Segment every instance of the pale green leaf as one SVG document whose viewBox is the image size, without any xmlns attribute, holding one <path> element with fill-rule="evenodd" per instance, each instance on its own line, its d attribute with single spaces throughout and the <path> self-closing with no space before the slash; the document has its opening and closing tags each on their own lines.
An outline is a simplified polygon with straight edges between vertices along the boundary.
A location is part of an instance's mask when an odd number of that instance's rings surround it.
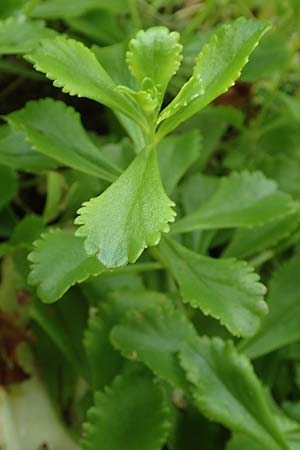
<svg viewBox="0 0 300 450">
<path fill-rule="evenodd" d="M 169 411 L 161 386 L 153 381 L 147 373 L 130 372 L 119 376 L 115 379 L 111 386 L 107 387 L 104 392 L 96 392 L 94 405 L 88 412 L 87 421 L 83 426 L 83 435 L 82 446 L 84 450 L 93 450 L 97 449 L 110 450 L 161 450 L 166 440 L 170 426 Z"/>
<path fill-rule="evenodd" d="M 159 130 L 159 136 L 162 137 L 174 129 L 181 123 L 186 120 L 228 89 L 240 75 L 242 69 L 248 61 L 248 57 L 257 45 L 263 34 L 270 28 L 267 22 L 255 20 L 248 20 L 244 18 L 240 18 L 231 24 L 223 25 L 219 30 L 203 48 L 196 61 L 192 77 L 187 81 L 173 101 L 163 110 L 158 121 L 163 122 Z"/>
<path fill-rule="evenodd" d="M 116 89 L 116 86 L 110 77 L 98 61 L 93 52 L 80 42 L 60 36 L 54 39 L 43 39 L 35 50 L 30 54 L 26 56 L 26 59 L 33 63 L 36 70 L 44 73 L 51 80 L 53 80 L 55 86 L 62 88 L 63 92 L 92 99 L 124 114 L 143 126 L 145 125 L 143 116 L 137 105 L 132 102 L 128 97 Z"/>
<path fill-rule="evenodd" d="M 154 246 L 159 242 L 162 232 L 169 232 L 169 222 L 173 221 L 175 214 L 171 207 L 175 204 L 167 196 L 163 189 L 157 165 L 155 149 L 146 147 L 134 160 L 122 175 L 103 193 L 98 197 L 92 199 L 88 202 L 84 203 L 75 222 L 82 226 L 76 231 L 77 235 L 86 238 L 85 243 L 86 252 L 90 255 L 97 254 L 98 258 L 103 265 L 110 268 L 119 267 L 125 265 L 129 262 L 135 262 L 147 246 Z"/>
<path fill-rule="evenodd" d="M 184 133 L 176 136 L 172 136 L 168 137 L 159 143 L 157 148 L 158 152 L 158 163 L 164 187 L 168 194 L 172 194 L 175 188 L 182 177 L 189 168 L 199 157 L 202 146 L 201 145 L 201 134 L 196 130 Z"/>
<path fill-rule="evenodd" d="M 215 192 L 208 201 L 199 208 L 178 221 L 172 228 L 172 232 L 177 233 L 181 233 L 201 229 L 211 229 L 241 227 L 250 227 L 262 225 L 270 221 L 281 218 L 296 211 L 299 207 L 290 196 L 277 190 L 277 186 L 275 182 L 266 178 L 262 173 L 258 172 L 250 173 L 245 171 L 240 173 L 232 173 L 229 177 L 222 177 Z"/>
<path fill-rule="evenodd" d="M 38 43 L 42 38 L 51 38 L 57 35 L 55 31 L 45 27 L 44 21 L 31 21 L 27 20 L 22 17 L 10 17 L 4 21 L 0 21 L 0 54 L 14 54 L 30 52 Z"/>
<path fill-rule="evenodd" d="M 268 301 L 270 312 L 268 316 L 264 319 L 259 330 L 255 336 L 242 343 L 241 347 L 246 354 L 253 358 L 261 356 L 284 346 L 300 340 L 300 279 L 299 275 L 300 263 L 300 258 L 297 256 L 290 260 L 276 271 L 273 276 L 269 289 Z"/>
<path fill-rule="evenodd" d="M 217 319 L 228 328 L 231 333 L 238 336 L 249 336 L 254 334 L 260 326 L 261 320 L 268 310 L 263 298 L 266 289 L 259 281 L 259 277 L 246 262 L 233 259 L 215 259 L 198 254 L 184 247 L 170 238 L 163 240 L 160 245 L 160 251 L 162 255 L 162 260 L 168 270 L 172 273 L 179 285 L 183 301 L 191 305 L 195 308 L 200 308 L 204 313 L 212 316 Z"/>
<path fill-rule="evenodd" d="M 139 360 L 145 363 L 153 372 L 173 386 L 184 390 L 188 389 L 185 377 L 177 359 L 177 355 L 183 343 L 196 337 L 196 332 L 185 316 L 183 312 L 174 310 L 171 303 L 154 308 L 153 305 L 147 309 L 129 314 L 121 324 L 114 327 L 111 334 L 111 339 L 114 346 L 120 350 L 122 354 L 130 359 Z"/>
<path fill-rule="evenodd" d="M 26 140 L 26 135 L 25 133 L 7 125 L 5 125 L 0 127 L 0 164 L 2 164 L 12 168 L 30 172 L 39 172 L 44 170 L 48 170 L 56 168 L 57 164 L 55 161 L 33 150 L 31 145 Z"/>
<path fill-rule="evenodd" d="M 127 63 L 132 73 L 138 81 L 142 89 L 147 91 L 149 87 L 152 98 L 157 98 L 160 106 L 169 81 L 178 70 L 182 58 L 181 54 L 182 46 L 178 43 L 180 35 L 176 32 L 171 32 L 165 27 L 153 27 L 146 30 L 140 30 L 130 42 L 126 56 Z"/>
<path fill-rule="evenodd" d="M 6 205 L 14 198 L 17 193 L 17 187 L 18 189 L 17 181 L 17 177 L 15 171 L 8 167 L 7 167 L 0 165 L 0 209 L 1 209 Z"/>
<path fill-rule="evenodd" d="M 41 239 L 34 243 L 34 249 L 28 258 L 32 264 L 29 279 L 30 284 L 37 287 L 37 292 L 41 300 L 46 303 L 51 303 L 57 300 L 72 286 L 85 280 L 92 275 L 98 275 L 102 273 L 104 269 L 96 258 L 88 256 L 85 251 L 82 239 L 77 237 L 72 233 L 56 229 L 42 235 Z"/>
<path fill-rule="evenodd" d="M 248 359 L 243 355 L 238 353 L 231 341 L 224 342 L 219 338 L 198 338 L 184 345 L 180 354 L 181 363 L 191 384 L 191 389 L 196 406 L 211 420 L 219 422 L 232 430 L 243 432 L 270 450 L 289 450 L 289 446 L 278 428 L 268 404 L 264 390 L 257 377 Z"/>
<path fill-rule="evenodd" d="M 91 175 L 96 176 L 109 181 L 113 181 L 120 172 L 100 151 L 91 140 L 82 125 L 79 114 L 71 107 L 66 105 L 62 102 L 48 98 L 40 100 L 28 102 L 25 107 L 6 116 L 6 120 L 15 127 L 25 132 L 29 141 L 35 150 L 62 164 Z"/>
</svg>

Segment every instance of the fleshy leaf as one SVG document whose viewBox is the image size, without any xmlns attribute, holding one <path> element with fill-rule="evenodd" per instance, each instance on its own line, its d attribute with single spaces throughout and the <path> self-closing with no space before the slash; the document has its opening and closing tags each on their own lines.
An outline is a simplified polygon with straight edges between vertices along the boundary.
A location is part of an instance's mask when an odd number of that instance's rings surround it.
<svg viewBox="0 0 300 450">
<path fill-rule="evenodd" d="M 191 384 L 191 389 L 196 406 L 210 419 L 221 423 L 232 430 L 242 432 L 252 437 L 270 450 L 289 450 L 288 445 L 276 424 L 269 407 L 263 387 L 256 376 L 248 359 L 243 355 L 238 353 L 231 341 L 224 342 L 219 338 L 198 338 L 184 345 L 180 354 L 181 363 Z"/>
<path fill-rule="evenodd" d="M 51 80 L 53 80 L 55 86 L 62 88 L 63 92 L 82 97 L 86 97 L 92 99 L 126 115 L 142 125 L 145 125 L 141 111 L 129 98 L 116 89 L 116 86 L 112 80 L 100 64 L 93 52 L 80 42 L 78 41 L 60 36 L 54 39 L 43 39 L 35 50 L 31 54 L 26 55 L 26 59 L 33 63 L 36 70 L 44 73 Z"/>
<path fill-rule="evenodd" d="M 12 168 L 30 172 L 39 172 L 45 170 L 50 170 L 57 167 L 57 162 L 33 150 L 31 145 L 26 140 L 26 134 L 21 131 L 7 125 L 5 125 L 0 127 L 0 164 L 2 164 Z"/>
<path fill-rule="evenodd" d="M 17 180 L 16 172 L 10 168 L 0 165 L 0 209 L 4 207 L 6 205 L 13 199 L 17 192 L 18 187 Z"/>
<path fill-rule="evenodd" d="M 0 21 L 0 54 L 14 54 L 30 52 L 37 44 L 41 39 L 54 37 L 57 33 L 55 31 L 45 27 L 44 22 L 42 21 L 30 21 L 26 20 L 22 17 L 17 18 L 11 17 L 4 21 Z"/>
<path fill-rule="evenodd" d="M 296 229 L 299 223 L 299 214 L 297 213 L 267 223 L 260 227 L 255 227 L 251 229 L 237 229 L 230 243 L 226 248 L 222 255 L 224 257 L 228 257 L 247 258 L 254 255 L 259 252 L 271 247 L 273 247 L 279 242 L 290 236 Z"/>
<path fill-rule="evenodd" d="M 246 262 L 233 259 L 215 259 L 198 254 L 184 247 L 173 240 L 168 238 L 163 240 L 160 245 L 160 249 L 164 263 L 176 279 L 179 285 L 183 301 L 190 304 L 195 308 L 200 308 L 206 315 L 208 314 L 219 320 L 233 334 L 239 336 L 249 336 L 255 333 L 260 326 L 261 320 L 268 310 L 267 305 L 262 299 L 267 289 L 258 281 L 259 277 Z"/>
<path fill-rule="evenodd" d="M 159 105 L 162 101 L 165 91 L 170 80 L 179 68 L 182 57 L 181 55 L 182 47 L 178 42 L 180 35 L 176 32 L 171 32 L 165 27 L 153 27 L 146 30 L 140 30 L 130 42 L 128 51 L 126 55 L 126 61 L 132 73 L 138 81 L 142 89 L 148 90 L 148 85 L 153 97 L 158 97 Z"/>
<path fill-rule="evenodd" d="M 198 57 L 195 65 L 192 77 L 186 82 L 176 97 L 162 112 L 159 119 L 160 123 L 164 121 L 159 130 L 159 136 L 162 137 L 174 129 L 181 123 L 186 120 L 228 89 L 240 75 L 242 69 L 248 61 L 249 56 L 255 48 L 263 34 L 269 29 L 269 24 L 263 21 L 251 20 L 240 18 L 231 24 L 223 25 L 219 30 L 203 48 Z"/>
<path fill-rule="evenodd" d="M 185 377 L 177 359 L 177 355 L 183 343 L 196 336 L 196 332 L 191 324 L 187 319 L 182 311 L 177 311 L 169 304 L 154 308 L 153 305 L 142 311 L 130 313 L 121 324 L 114 327 L 111 334 L 111 339 L 114 346 L 120 350 L 122 354 L 130 359 L 136 359 L 145 363 L 153 372 L 173 386 L 184 390 L 188 389 Z"/>
<path fill-rule="evenodd" d="M 300 339 L 300 280 L 299 276 L 300 260 L 299 255 L 290 260 L 276 271 L 270 283 L 268 301 L 270 312 L 268 316 L 264 319 L 257 334 L 250 339 L 243 342 L 241 346 L 244 352 L 252 358 L 258 357 L 297 341 Z"/>
<path fill-rule="evenodd" d="M 83 426 L 83 437 L 82 446 L 84 450 L 93 450 L 97 449 L 114 450 L 161 450 L 166 440 L 170 426 L 169 411 L 162 389 L 159 384 L 154 382 L 147 373 L 131 372 L 119 376 L 115 379 L 111 386 L 107 387 L 104 392 L 96 392 L 94 405 L 88 412 L 87 422 Z"/>
<path fill-rule="evenodd" d="M 147 246 L 157 245 L 163 232 L 169 232 L 168 222 L 173 221 L 175 213 L 171 208 L 174 204 L 167 196 L 163 189 L 157 165 L 155 149 L 146 147 L 135 159 L 122 175 L 103 193 L 98 197 L 92 199 L 88 202 L 84 203 L 75 222 L 82 226 L 76 231 L 77 236 L 85 237 L 85 247 L 88 254 L 92 255 L 96 254 L 103 265 L 109 268 L 121 267 L 129 262 L 135 262 Z"/>
<path fill-rule="evenodd" d="M 99 275 L 105 270 L 96 258 L 88 256 L 85 251 L 83 240 L 77 237 L 72 233 L 57 229 L 55 230 L 50 230 L 47 234 L 43 234 L 39 240 L 34 243 L 34 250 L 28 257 L 32 264 L 29 279 L 29 283 L 37 287 L 37 292 L 41 300 L 46 303 L 51 303 L 57 300 L 72 286 L 76 283 L 82 282 L 92 275 Z"/>
<path fill-rule="evenodd" d="M 136 292 L 126 289 L 121 291 L 117 291 L 109 295 L 107 301 L 101 302 L 98 308 L 97 314 L 91 317 L 85 334 L 84 343 L 91 372 L 91 376 L 94 389 L 102 389 L 112 381 L 115 376 L 119 373 L 124 361 L 120 354 L 112 345 L 110 341 L 110 333 L 113 327 L 124 317 L 131 311 L 142 311 L 152 305 L 159 305 L 168 303 L 169 299 L 157 292 L 136 290 Z"/>
<path fill-rule="evenodd" d="M 176 222 L 172 228 L 172 232 L 177 233 L 181 233 L 201 229 L 210 229 L 244 227 L 250 227 L 262 225 L 272 220 L 278 219 L 294 212 L 299 208 L 289 195 L 278 191 L 276 183 L 269 179 L 259 172 L 250 173 L 245 171 L 240 173 L 232 173 L 230 176 L 222 178 L 215 192 L 209 199 L 209 200 L 198 209 Z"/>
<path fill-rule="evenodd" d="M 201 146 L 201 136 L 197 130 L 193 130 L 176 136 L 172 136 L 168 137 L 159 143 L 157 150 L 158 150 L 158 163 L 163 184 L 167 193 L 171 195 L 179 181 L 192 164 L 196 161 L 200 154 Z"/>
<path fill-rule="evenodd" d="M 128 12 L 128 5 L 126 1 L 122 0 L 71 0 L 45 0 L 42 2 L 38 2 L 38 3 L 31 13 L 31 16 L 48 19 L 56 19 L 74 17 L 80 16 L 85 13 L 97 9 L 103 10 L 102 9 L 122 14 Z"/>
<path fill-rule="evenodd" d="M 62 102 L 48 98 L 40 100 L 28 102 L 25 107 L 6 116 L 6 119 L 10 124 L 26 133 L 28 140 L 32 145 L 34 149 L 64 165 L 68 166 L 91 175 L 96 176 L 108 181 L 113 181 L 120 172 L 100 151 L 92 142 L 82 125 L 79 114 L 71 107 Z"/>
</svg>

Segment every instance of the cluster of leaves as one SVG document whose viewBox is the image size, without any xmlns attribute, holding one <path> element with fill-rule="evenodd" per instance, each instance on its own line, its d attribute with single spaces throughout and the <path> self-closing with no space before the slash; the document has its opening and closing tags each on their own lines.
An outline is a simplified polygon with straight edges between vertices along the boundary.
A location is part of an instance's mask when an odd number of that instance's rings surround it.
<svg viewBox="0 0 300 450">
<path fill-rule="evenodd" d="M 12 450 L 121 450 L 221 450 L 300 450 L 300 344 L 300 258 L 299 254 L 300 224 L 300 65 L 299 0 L 281 1 L 207 2 L 95 0 L 9 0 L 0 5 L 0 64 L 3 106 L 8 101 L 0 131 L 0 255 L 2 259 L 0 293 L 0 448 Z M 14 94 L 24 82 L 33 88 L 28 103 Z M 102 133 L 88 126 L 95 111 L 101 119 Z M 86 103 L 82 118 L 74 107 Z"/>
</svg>

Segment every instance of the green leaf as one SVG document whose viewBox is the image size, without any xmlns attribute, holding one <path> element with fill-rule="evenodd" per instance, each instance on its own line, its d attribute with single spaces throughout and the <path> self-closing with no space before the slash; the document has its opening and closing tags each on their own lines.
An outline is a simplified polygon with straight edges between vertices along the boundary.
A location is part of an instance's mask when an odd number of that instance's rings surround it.
<svg viewBox="0 0 300 450">
<path fill-rule="evenodd" d="M 14 229 L 10 239 L 10 244 L 14 246 L 23 246 L 30 249 L 32 248 L 32 243 L 39 237 L 43 230 L 45 225 L 43 218 L 37 215 L 33 214 L 27 214 L 16 226 Z"/>
<path fill-rule="evenodd" d="M 99 150 L 93 143 L 84 129 L 81 122 L 79 114 L 71 107 L 65 105 L 65 103 L 48 98 L 35 101 L 31 101 L 23 108 L 6 116 L 6 120 L 15 127 L 25 132 L 29 141 L 32 145 L 34 149 L 64 165 L 69 166 L 77 170 L 82 171 L 90 175 L 96 176 L 108 181 L 113 181 L 120 172 Z"/>
<path fill-rule="evenodd" d="M 274 272 L 269 289 L 268 301 L 270 312 L 268 316 L 264 319 L 257 334 L 250 339 L 243 342 L 241 346 L 244 352 L 252 358 L 256 358 L 263 355 L 299 340 L 300 338 L 300 283 L 299 274 L 300 260 L 299 256 L 295 256 Z"/>
<path fill-rule="evenodd" d="M 192 130 L 194 131 L 184 133 L 177 136 L 168 137 L 159 143 L 157 148 L 158 152 L 158 163 L 164 187 L 168 194 L 172 194 L 172 193 L 180 180 L 192 164 L 196 161 L 200 154 L 201 144 L 201 136 L 197 130 Z"/>
<path fill-rule="evenodd" d="M 92 255 L 96 254 L 101 263 L 108 268 L 116 268 L 136 261 L 146 247 L 155 245 L 159 242 L 162 232 L 169 232 L 168 222 L 173 221 L 175 214 L 171 207 L 175 204 L 167 196 L 163 189 L 157 165 L 155 149 L 146 147 L 134 160 L 118 180 L 99 196 L 83 204 L 75 223 L 81 225 L 75 234 L 85 238 L 85 247 L 88 254 Z"/>
<path fill-rule="evenodd" d="M 121 24 L 118 16 L 111 12 L 100 9 L 98 10 L 92 10 L 87 12 L 83 15 L 76 17 L 65 18 L 66 23 L 75 31 L 90 39 L 93 42 L 97 42 L 101 45 L 105 45 L 104 49 L 112 44 L 120 42 L 127 38 L 126 29 L 126 24 Z M 122 62 L 125 64 L 125 55 L 124 53 Z M 94 45 L 91 50 L 94 52 Z M 116 61 L 117 65 L 120 61 Z"/>
<path fill-rule="evenodd" d="M 17 193 L 17 187 L 18 189 L 17 181 L 17 177 L 15 171 L 8 167 L 7 167 L 0 165 L 0 209 L 1 209 L 6 205 L 14 198 Z"/>
<path fill-rule="evenodd" d="M 93 450 L 97 449 L 114 450 L 161 450 L 166 440 L 170 426 L 169 411 L 162 389 L 159 384 L 154 382 L 148 374 L 133 371 L 117 377 L 111 386 L 107 387 L 104 392 L 96 392 L 94 405 L 88 412 L 87 421 L 83 426 L 83 435 L 82 446 L 84 450 Z"/>
<path fill-rule="evenodd" d="M 34 298 L 30 305 L 30 316 L 47 335 L 48 339 L 54 343 L 56 347 L 64 357 L 72 366 L 76 373 L 82 375 L 88 380 L 87 360 L 82 343 L 83 338 L 83 334 L 87 324 L 88 314 L 88 306 L 86 301 L 80 291 L 75 289 L 64 295 L 63 299 L 55 305 L 45 305 L 36 298 Z M 70 311 L 72 311 L 71 316 L 70 320 Z"/>
<path fill-rule="evenodd" d="M 131 74 L 125 61 L 126 48 L 127 48 L 126 42 L 122 42 L 117 44 L 105 47 L 93 46 L 92 49 L 100 63 L 116 84 L 128 86 L 132 88 L 136 88 L 136 82 Z M 137 154 L 145 145 L 145 137 L 140 127 L 130 118 L 119 112 L 115 112 L 116 116 L 135 144 Z"/>
<path fill-rule="evenodd" d="M 241 78 L 244 82 L 255 82 L 259 80 L 265 79 L 269 80 L 279 75 L 287 70 L 290 62 L 291 52 L 289 45 L 288 39 L 283 33 L 282 35 L 277 29 L 276 32 L 269 34 L 263 38 L 260 44 L 250 57 L 249 62 L 243 71 Z"/>
<path fill-rule="evenodd" d="M 55 31 L 45 27 L 44 21 L 29 21 L 22 17 L 11 17 L 4 21 L 0 21 L 0 54 L 16 54 L 30 52 L 38 43 L 42 38 L 51 38 L 57 35 Z"/>
<path fill-rule="evenodd" d="M 95 257 L 90 257 L 86 254 L 82 240 L 71 233 L 57 229 L 55 230 L 50 230 L 47 234 L 43 234 L 39 240 L 34 243 L 34 249 L 28 258 L 32 264 L 28 282 L 32 285 L 37 287 L 37 292 L 41 300 L 46 303 L 51 303 L 61 298 L 66 291 L 76 283 L 80 283 L 87 279 L 90 275 L 100 275 L 105 269 L 99 263 Z"/>
<path fill-rule="evenodd" d="M 275 182 L 266 178 L 262 173 L 258 172 L 250 173 L 245 171 L 240 173 L 232 173 L 230 176 L 222 178 L 214 194 L 200 208 L 181 219 L 172 228 L 172 232 L 177 233 L 182 233 L 199 229 L 211 229 L 241 227 L 250 227 L 262 225 L 270 221 L 281 218 L 298 210 L 298 205 L 292 201 L 290 196 L 277 190 L 277 186 Z"/>
<path fill-rule="evenodd" d="M 34 17 L 49 19 L 55 19 L 73 17 L 79 16 L 88 11 L 99 9 L 109 10 L 116 13 L 124 13 L 128 12 L 128 6 L 127 1 L 121 0 L 72 0 L 71 2 L 68 0 L 44 0 L 46 1 L 39 2 L 30 15 Z"/>
<path fill-rule="evenodd" d="M 106 302 L 101 302 L 98 308 L 97 314 L 91 317 L 89 321 L 88 327 L 85 333 L 84 344 L 89 362 L 94 389 L 102 389 L 112 381 L 115 376 L 119 373 L 123 365 L 124 361 L 120 354 L 112 345 L 110 341 L 110 333 L 113 327 L 125 316 L 131 311 L 142 311 L 152 305 L 158 305 L 167 303 L 168 299 L 164 296 L 156 292 L 138 290 L 134 291 L 125 289 L 111 293 Z"/>
<path fill-rule="evenodd" d="M 30 172 L 39 172 L 45 170 L 50 170 L 56 168 L 57 164 L 56 162 L 41 154 L 33 150 L 31 145 L 26 140 L 26 134 L 7 125 L 5 125 L 0 127 L 0 164 L 2 164 L 12 168 Z"/>
<path fill-rule="evenodd" d="M 98 312 L 89 319 L 88 326 L 85 332 L 84 339 L 84 345 L 90 369 L 93 389 L 102 389 L 112 381 L 115 376 L 119 373 L 123 364 L 123 360 L 118 352 L 114 349 L 109 340 L 109 334 L 112 328 L 116 324 L 117 320 L 114 314 L 115 312 L 113 308 L 108 304 L 100 305 Z"/>
<path fill-rule="evenodd" d="M 46 188 L 47 192 L 47 196 L 46 201 L 43 212 L 43 217 L 46 223 L 51 222 L 59 216 L 63 202 L 65 194 L 66 186 L 65 180 L 62 174 L 55 171 L 49 171 L 46 176 L 47 178 L 47 186 Z"/>
<path fill-rule="evenodd" d="M 134 360 L 139 360 L 145 363 L 153 372 L 173 386 L 186 391 L 188 388 L 184 374 L 178 362 L 177 355 L 183 343 L 190 339 L 195 338 L 196 333 L 193 327 L 186 318 L 183 311 L 175 311 L 171 303 L 156 308 L 150 305 L 147 309 L 129 314 L 121 324 L 114 327 L 111 334 L 111 339 L 114 346 L 121 351 L 124 356 Z"/>
<path fill-rule="evenodd" d="M 248 359 L 243 355 L 238 353 L 231 341 L 224 342 L 219 338 L 198 338 L 184 344 L 180 354 L 181 363 L 191 384 L 191 388 L 196 406 L 211 420 L 219 422 L 232 430 L 243 432 L 270 450 L 289 450 L 289 447 L 272 416 L 264 390 L 257 377 Z"/>
<path fill-rule="evenodd" d="M 195 253 L 179 244 L 175 241 L 168 238 L 163 240 L 160 245 L 162 260 L 168 270 L 172 273 L 179 285 L 183 301 L 190 304 L 195 308 L 200 308 L 206 315 L 208 314 L 219 320 L 233 334 L 239 336 L 249 336 L 255 333 L 260 326 L 261 320 L 268 310 L 263 298 L 266 289 L 259 281 L 259 277 L 246 262 L 232 259 L 215 259 Z"/>
<path fill-rule="evenodd" d="M 157 98 L 159 106 L 161 104 L 168 84 L 170 80 L 177 71 L 180 65 L 182 57 L 181 55 L 182 47 L 178 42 L 180 35 L 176 32 L 171 32 L 165 27 L 153 27 L 146 30 L 140 30 L 130 42 L 126 56 L 127 63 L 132 73 L 138 81 L 142 89 L 150 92 L 152 98 Z"/>
<path fill-rule="evenodd" d="M 197 58 L 192 77 L 186 82 L 176 97 L 162 112 L 158 122 L 164 122 L 161 126 L 158 133 L 160 138 L 167 134 L 175 128 L 181 123 L 186 120 L 228 89 L 240 75 L 242 69 L 247 62 L 249 56 L 257 45 L 261 37 L 269 28 L 269 24 L 263 21 L 251 20 L 240 18 L 231 24 L 222 26 L 216 34 L 212 36 L 210 42 L 205 45 Z"/>
<path fill-rule="evenodd" d="M 92 99 L 126 115 L 131 118 L 142 126 L 145 126 L 145 120 L 138 106 L 131 101 L 127 96 L 118 91 L 113 81 L 100 64 L 92 51 L 78 41 L 60 36 L 54 39 L 46 39 L 42 40 L 37 48 L 30 54 L 26 56 L 26 59 L 33 63 L 36 70 L 45 73 L 48 79 L 53 80 L 55 86 L 62 88 L 63 92 L 82 97 L 86 97 Z"/>
<path fill-rule="evenodd" d="M 230 243 L 226 248 L 222 255 L 224 257 L 228 257 L 247 258 L 254 255 L 259 252 L 271 247 L 274 247 L 278 242 L 283 240 L 290 236 L 296 229 L 299 223 L 299 214 L 295 213 L 271 222 L 259 227 L 255 227 L 251 229 L 240 229 L 236 230 Z"/>
</svg>

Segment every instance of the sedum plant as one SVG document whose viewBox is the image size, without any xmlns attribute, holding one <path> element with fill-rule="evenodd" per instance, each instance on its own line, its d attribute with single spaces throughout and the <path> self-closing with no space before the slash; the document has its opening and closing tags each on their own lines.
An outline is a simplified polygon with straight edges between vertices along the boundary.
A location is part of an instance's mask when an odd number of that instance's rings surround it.
<svg viewBox="0 0 300 450">
<path fill-rule="evenodd" d="M 284 304 L 281 293 L 296 282 L 299 257 L 294 258 L 275 274 L 268 294 L 271 312 L 265 299 L 266 289 L 247 257 L 287 236 L 297 227 L 299 220 L 299 203 L 273 180 L 260 171 L 249 167 L 216 177 L 204 176 L 198 164 L 205 164 L 205 151 L 198 129 L 185 129 L 186 122 L 235 84 L 251 54 L 271 25 L 265 21 L 241 18 L 217 29 L 197 55 L 191 75 L 171 100 L 168 87 L 183 61 L 179 33 L 160 25 L 139 31 L 129 42 L 126 52 L 114 45 L 107 54 L 102 48 L 90 49 L 81 42 L 44 29 L 46 35 L 33 46 L 18 47 L 28 61 L 65 93 L 93 100 L 109 108 L 129 137 L 119 144 L 100 142 L 83 127 L 79 113 L 61 101 L 49 98 L 30 101 L 24 107 L 4 116 L 6 124 L 0 132 L 0 161 L 3 166 L 3 184 L 10 185 L 7 203 L 16 190 L 11 168 L 32 172 L 48 171 L 47 181 L 48 193 L 43 219 L 31 215 L 21 221 L 1 251 L 5 253 L 20 246 L 24 251 L 17 262 L 23 267 L 28 252 L 30 265 L 28 281 L 33 299 L 29 315 L 35 323 L 41 340 L 37 349 L 39 359 L 49 373 L 49 388 L 57 397 L 55 371 L 66 360 L 71 373 L 62 373 L 80 393 L 80 405 L 76 405 L 82 416 L 72 438 L 59 428 L 67 449 L 98 450 L 183 450 L 178 437 L 186 425 L 190 431 L 195 420 L 203 432 L 209 421 L 219 423 L 233 434 L 225 447 L 229 450 L 297 450 L 300 437 L 299 425 L 278 408 L 256 373 L 250 360 L 300 339 L 298 322 L 293 322 L 288 332 L 283 332 L 278 323 L 279 316 L 287 317 L 297 302 L 297 296 L 292 293 Z M 58 217 L 64 184 L 59 169 L 70 168 L 77 194 L 69 192 L 65 201 L 70 207 L 58 225 L 52 226 Z M 211 257 L 208 250 L 214 239 L 222 244 L 227 240 L 231 240 L 220 258 Z M 186 173 L 187 178 L 179 196 L 177 186 Z M 82 203 L 73 224 L 73 215 L 78 203 Z M 69 7 L 64 2 L 52 9 Z M 239 123 L 239 117 L 233 114 L 233 123 Z M 190 414 L 185 425 L 182 415 Z M 4 24 L 9 28 L 12 18 Z"/>
</svg>

